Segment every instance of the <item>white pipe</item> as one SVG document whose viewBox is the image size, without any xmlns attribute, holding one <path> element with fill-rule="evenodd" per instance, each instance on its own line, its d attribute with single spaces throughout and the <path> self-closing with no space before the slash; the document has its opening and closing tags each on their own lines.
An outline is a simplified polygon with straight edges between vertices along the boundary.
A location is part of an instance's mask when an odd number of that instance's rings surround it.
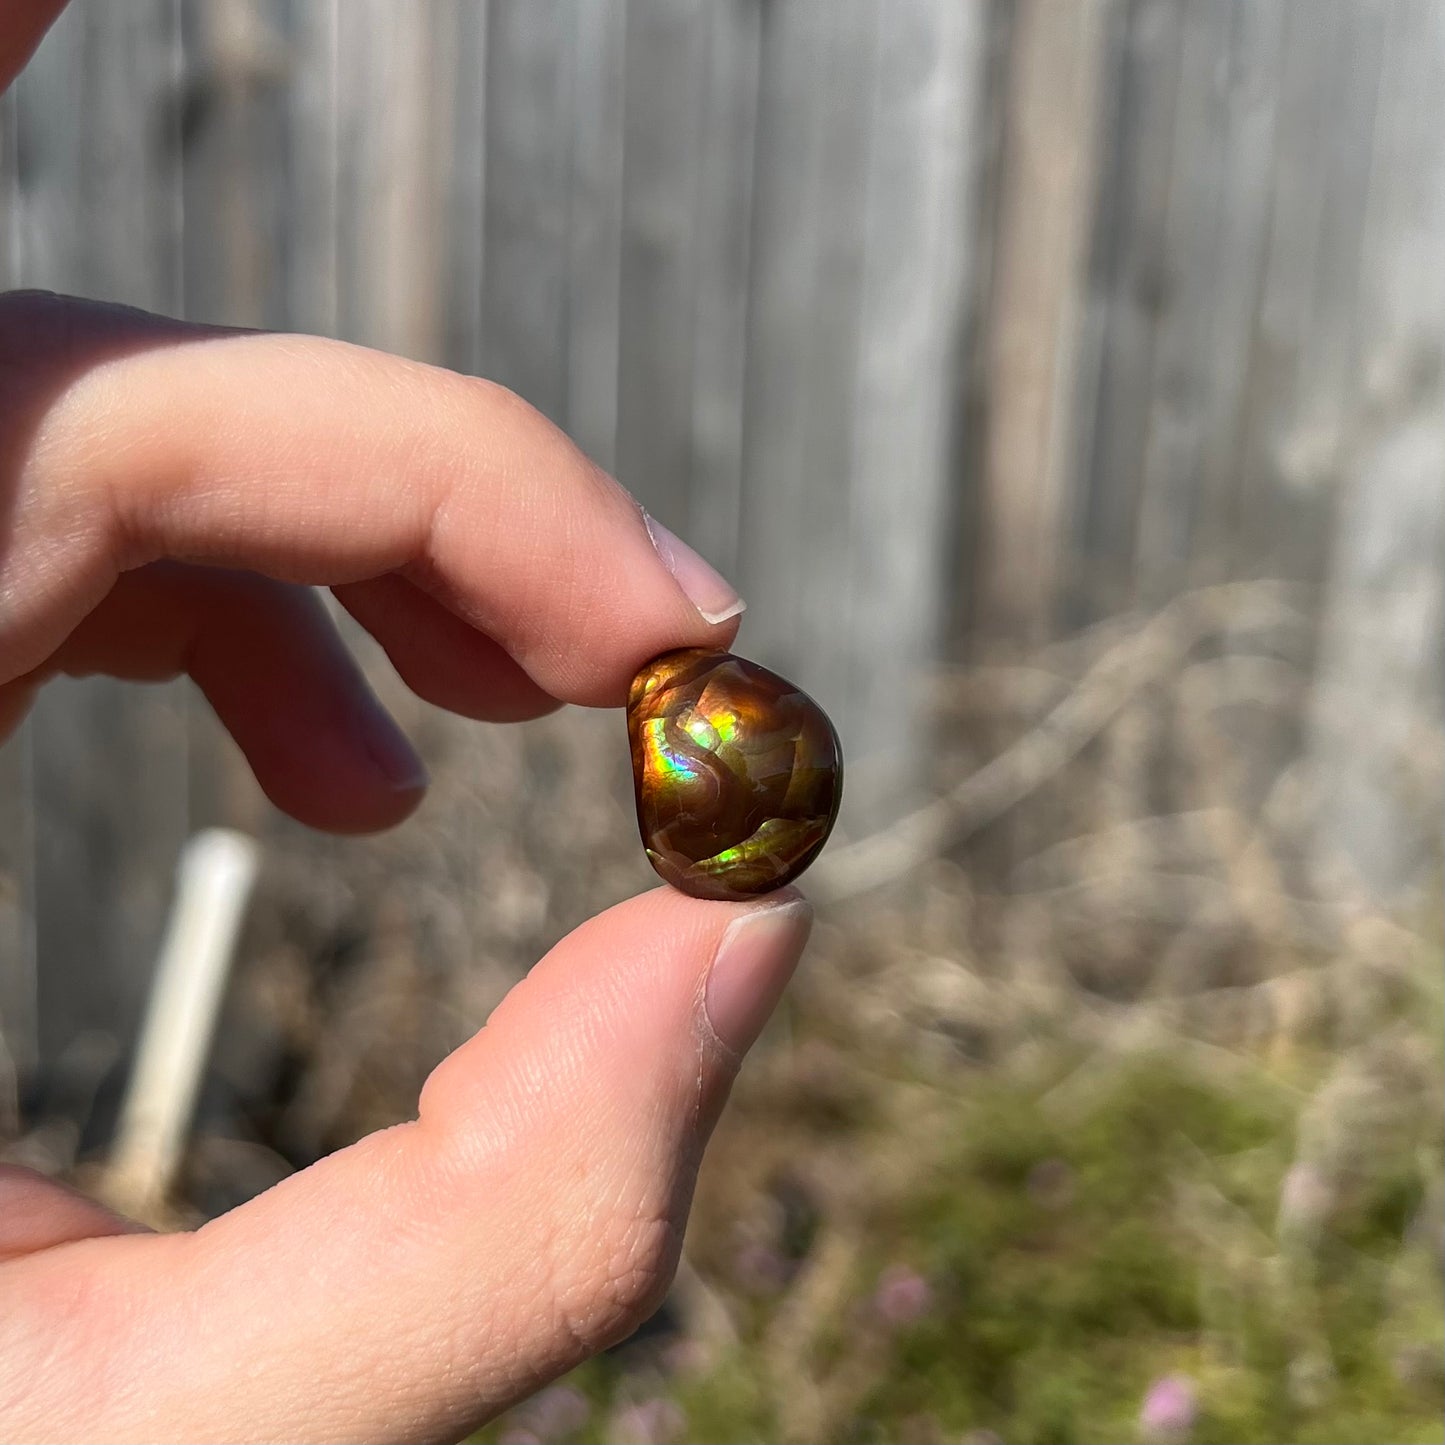
<svg viewBox="0 0 1445 1445">
<path fill-rule="evenodd" d="M 178 869 L 177 892 L 157 966 L 113 1152 L 106 1192 L 117 1206 L 143 1218 L 161 1206 L 180 1162 L 228 979 L 231 960 L 259 863 L 259 848 L 254 839 L 232 830 L 210 829 L 196 834 L 183 848 Z"/>
</svg>

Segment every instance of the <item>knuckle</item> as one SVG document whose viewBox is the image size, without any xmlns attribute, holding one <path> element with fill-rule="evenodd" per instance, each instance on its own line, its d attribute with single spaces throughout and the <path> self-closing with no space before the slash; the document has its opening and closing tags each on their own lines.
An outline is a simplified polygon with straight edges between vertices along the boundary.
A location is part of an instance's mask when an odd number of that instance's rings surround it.
<svg viewBox="0 0 1445 1445">
<path fill-rule="evenodd" d="M 501 383 L 487 378 L 468 374 L 456 373 L 457 392 L 464 404 L 483 410 L 491 417 L 510 419 L 519 424 L 540 428 L 551 426 L 541 412 L 517 393 Z"/>
<path fill-rule="evenodd" d="M 566 488 L 569 495 L 587 500 L 614 503 L 625 494 L 617 483 L 591 461 L 556 423 L 530 402 L 502 384 L 486 378 L 467 375 L 455 375 L 460 405 L 471 415 L 473 425 L 480 434 L 490 434 L 503 440 L 513 456 L 528 458 L 528 469 L 535 477 Z"/>
</svg>

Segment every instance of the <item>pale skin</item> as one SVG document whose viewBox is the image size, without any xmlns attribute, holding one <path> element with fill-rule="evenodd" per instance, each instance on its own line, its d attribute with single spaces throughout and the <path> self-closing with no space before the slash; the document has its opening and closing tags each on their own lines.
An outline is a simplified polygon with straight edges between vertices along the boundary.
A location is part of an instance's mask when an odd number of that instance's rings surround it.
<svg viewBox="0 0 1445 1445">
<path fill-rule="evenodd" d="M 146 681 L 189 673 L 233 735 L 274 804 L 314 827 L 360 833 L 399 823 L 422 801 L 426 778 L 407 742 L 380 710 L 310 588 L 326 586 L 383 646 L 401 677 L 421 698 L 471 718 L 508 722 L 568 703 L 617 706 L 639 664 L 673 646 L 728 646 L 738 625 L 728 584 L 665 543 L 660 555 L 634 502 L 523 401 L 491 384 L 314 337 L 213 332 L 91 302 L 21 294 L 0 297 L 0 736 L 13 730 L 48 677 L 99 672 Z M 663 888 L 614 907 L 564 939 L 424 1086 L 414 1119 L 364 1139 L 191 1234 L 153 1235 L 26 1169 L 0 1165 L 0 1438 L 7 1440 L 423 1440 L 455 1438 L 634 1328 L 655 1308 L 672 1275 L 699 1158 L 741 1060 L 794 968 L 809 926 L 807 905 L 789 892 L 746 906 L 697 901 Z M 54 0 L 11 0 L 0 13 L 0 82 L 10 83 L 61 6 Z"/>
</svg>

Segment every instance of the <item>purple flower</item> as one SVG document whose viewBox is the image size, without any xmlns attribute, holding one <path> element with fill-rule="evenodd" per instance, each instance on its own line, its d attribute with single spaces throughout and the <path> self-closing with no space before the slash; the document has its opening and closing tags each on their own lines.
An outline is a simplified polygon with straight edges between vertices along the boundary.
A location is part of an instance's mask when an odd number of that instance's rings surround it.
<svg viewBox="0 0 1445 1445">
<path fill-rule="evenodd" d="M 1188 1377 L 1181 1375 L 1168 1375 L 1156 1381 L 1149 1389 L 1141 1406 L 1139 1417 L 1140 1436 L 1147 1441 L 1156 1441 L 1166 1445 L 1187 1441 L 1191 1436 L 1197 1417 L 1197 1398 L 1194 1384 Z"/>
<path fill-rule="evenodd" d="M 922 1275 L 905 1265 L 892 1265 L 885 1269 L 879 1279 L 873 1297 L 873 1307 L 876 1314 L 887 1324 L 898 1327 L 915 1323 L 928 1313 L 933 1303 L 933 1288 Z"/>
<path fill-rule="evenodd" d="M 681 1410 L 674 1402 L 663 1398 L 650 1398 L 625 1407 L 615 1413 L 611 1420 L 607 1438 L 619 1445 L 673 1445 L 681 1440 L 686 1431 L 686 1419 Z"/>
</svg>

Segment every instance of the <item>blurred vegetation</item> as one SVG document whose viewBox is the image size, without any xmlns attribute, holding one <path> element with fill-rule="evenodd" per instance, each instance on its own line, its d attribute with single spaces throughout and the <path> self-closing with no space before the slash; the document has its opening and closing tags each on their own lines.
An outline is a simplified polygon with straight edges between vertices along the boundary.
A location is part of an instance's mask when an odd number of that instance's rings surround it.
<svg viewBox="0 0 1445 1445">
<path fill-rule="evenodd" d="M 686 1293 L 706 1290 L 721 1322 L 690 1349 L 669 1332 L 622 1349 L 494 1425 L 480 1440 L 778 1440 L 1059 1442 L 1151 1438 L 1139 1411 L 1152 1382 L 1173 1375 L 1191 1382 L 1198 1409 L 1170 1438 L 1248 1442 L 1441 1439 L 1440 1146 L 1438 969 L 1421 949 L 1408 1000 L 1377 1038 L 1341 1060 L 1320 1047 L 1269 1047 L 1231 1054 L 1227 1069 L 1162 1046 L 1142 1048 L 1105 1066 L 1041 1040 L 1029 1059 L 1000 1072 L 923 1066 L 909 1057 L 855 1059 L 841 1075 L 840 1040 L 803 1031 L 748 1079 L 718 1141 L 703 1186 Z M 561 1415 L 574 1433 L 548 1433 Z"/>
<path fill-rule="evenodd" d="M 749 1059 L 705 1163 L 677 1282 L 661 1312 L 637 1337 L 493 1422 L 478 1438 L 490 1442 L 728 1442 L 1441 1441 L 1445 1392 L 1441 1275 L 1445 1240 L 1445 1033 L 1439 835 L 1445 732 L 1431 713 L 1402 731 L 1396 819 L 1409 861 L 1391 898 L 1379 898 L 1328 845 L 1328 785 L 1303 738 L 1311 630 L 1280 589 L 1250 584 L 1187 597 L 1149 618 L 1123 618 L 1025 657 L 984 659 L 936 678 L 937 741 L 915 819 L 873 838 L 839 839 L 805 880 L 822 906 L 808 958 L 775 1023 Z M 653 882 L 636 841 L 622 723 L 615 714 L 568 711 L 520 728 L 486 728 L 423 710 L 378 673 L 433 765 L 433 794 L 412 824 L 375 840 L 326 841 L 277 819 L 177 1205 L 177 1223 L 220 1212 L 350 1139 L 411 1114 L 422 1081 L 556 938 L 594 911 Z M 40 1110 L 15 1155 L 86 1182 L 86 1136 Z"/>
<path fill-rule="evenodd" d="M 979 667 L 942 678 L 936 786 L 958 805 L 940 851 L 894 886 L 846 898 L 822 864 L 816 890 L 828 898 L 809 963 L 770 1042 L 748 1065 L 706 1164 L 678 1289 L 654 1330 L 493 1424 L 482 1440 L 1011 1442 L 1441 1440 L 1445 1387 L 1441 1278 L 1445 1199 L 1438 843 L 1427 822 L 1414 876 L 1389 906 L 1360 889 L 1343 866 L 1319 866 L 1313 811 L 1325 788 L 1292 742 L 1289 686 L 1263 690 L 1241 658 L 1257 647 L 1289 678 L 1288 620 L 1265 609 L 1252 643 L 1238 593 L 1220 630 L 1191 626 L 1171 651 L 1153 618 L 1154 642 L 1130 653 L 1133 682 L 1111 663 L 1146 633 L 1107 628 L 1017 666 Z M 985 759 L 1029 765 L 1031 742 L 1060 700 L 1104 722 L 1074 750 L 1054 747 L 1051 775 L 970 840 L 961 837 Z M 1439 796 L 1440 736 L 1432 724 L 1401 769 L 1428 815 Z M 1075 706 L 1102 675 L 1114 690 L 1109 708 Z"/>
</svg>

